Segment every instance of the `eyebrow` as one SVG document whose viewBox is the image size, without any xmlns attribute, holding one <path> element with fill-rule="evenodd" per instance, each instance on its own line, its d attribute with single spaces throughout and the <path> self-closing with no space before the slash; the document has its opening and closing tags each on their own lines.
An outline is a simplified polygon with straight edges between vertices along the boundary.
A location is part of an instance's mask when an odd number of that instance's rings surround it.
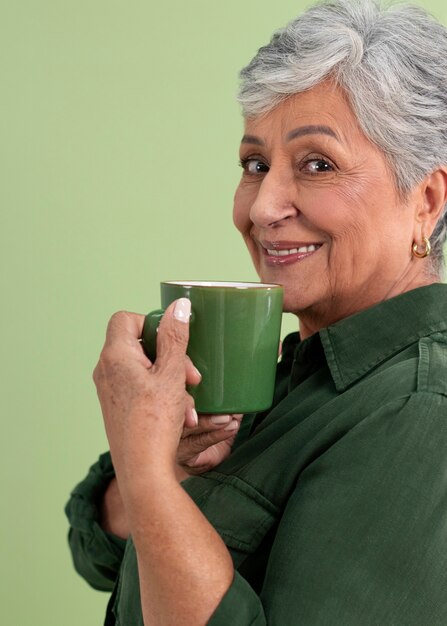
<svg viewBox="0 0 447 626">
<path fill-rule="evenodd" d="M 263 146 L 265 145 L 263 140 L 253 135 L 244 135 L 241 140 L 241 143 L 252 144 L 256 145 Z"/>
<path fill-rule="evenodd" d="M 307 135 L 316 134 L 324 134 L 332 137 L 339 141 L 337 134 L 328 126 L 322 125 L 308 125 L 306 126 L 298 127 L 288 132 L 286 136 L 286 142 L 289 142 L 296 138 Z M 241 143 L 245 143 L 263 146 L 265 145 L 263 140 L 253 135 L 244 135 L 242 138 Z"/>
<path fill-rule="evenodd" d="M 309 125 L 307 126 L 299 127 L 294 129 L 288 133 L 286 137 L 286 141 L 288 142 L 298 137 L 311 134 L 324 134 L 332 137 L 338 140 L 338 136 L 329 126 L 321 125 Z"/>
</svg>

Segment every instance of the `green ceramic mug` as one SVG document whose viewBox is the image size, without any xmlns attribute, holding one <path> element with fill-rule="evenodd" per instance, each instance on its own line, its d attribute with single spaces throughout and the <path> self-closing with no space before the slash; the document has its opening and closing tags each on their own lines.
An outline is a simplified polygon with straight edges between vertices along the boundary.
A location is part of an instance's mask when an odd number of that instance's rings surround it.
<svg viewBox="0 0 447 626">
<path fill-rule="evenodd" d="M 156 336 L 159 322 L 166 308 L 176 299 L 183 297 L 191 299 L 190 336 L 187 353 L 203 377 L 199 385 L 187 389 L 194 398 L 196 410 L 201 413 L 248 413 L 268 409 L 272 403 L 278 354 L 282 313 L 283 289 L 280 285 L 255 283 L 181 281 L 161 282 L 161 308 L 146 315 L 142 338 L 143 349 L 152 361 L 156 358 Z"/>
</svg>

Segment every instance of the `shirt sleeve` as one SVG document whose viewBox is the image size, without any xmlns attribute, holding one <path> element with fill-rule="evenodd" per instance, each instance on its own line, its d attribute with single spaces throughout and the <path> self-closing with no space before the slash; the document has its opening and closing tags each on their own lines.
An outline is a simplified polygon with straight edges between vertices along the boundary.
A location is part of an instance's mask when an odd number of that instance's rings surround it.
<svg viewBox="0 0 447 626">
<path fill-rule="evenodd" d="M 281 625 L 326 626 L 330 624 L 373 626 L 388 624 L 395 626 L 443 625 L 447 622 L 447 398 L 441 394 L 417 392 L 404 401 L 394 401 L 374 412 L 326 449 L 321 451 L 301 474 L 285 509 L 273 543 L 261 592 L 258 597 L 239 573 L 209 622 L 209 626 L 246 626 Z"/>
<path fill-rule="evenodd" d="M 126 541 L 102 530 L 99 524 L 99 512 L 98 503 L 114 474 L 110 453 L 107 452 L 99 457 L 98 461 L 91 467 L 85 479 L 75 487 L 66 506 L 65 511 L 70 523 L 68 539 L 75 569 L 92 587 L 99 590 L 112 591 L 122 561 Z"/>
<path fill-rule="evenodd" d="M 260 599 L 244 578 L 236 571 L 232 584 L 209 621 L 207 626 L 228 626 L 229 624 L 236 626 L 266 626 L 267 624 L 263 607 Z"/>
</svg>

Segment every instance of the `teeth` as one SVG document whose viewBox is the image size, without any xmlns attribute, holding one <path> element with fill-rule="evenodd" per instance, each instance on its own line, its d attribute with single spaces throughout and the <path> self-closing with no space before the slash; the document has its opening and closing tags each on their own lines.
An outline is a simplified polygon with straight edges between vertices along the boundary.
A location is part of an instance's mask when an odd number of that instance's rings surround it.
<svg viewBox="0 0 447 626">
<path fill-rule="evenodd" d="M 279 250 L 273 249 L 267 249 L 268 256 L 285 256 L 298 253 L 303 254 L 315 251 L 319 246 L 312 244 L 308 246 L 302 246 L 298 248 L 286 249 Z"/>
</svg>

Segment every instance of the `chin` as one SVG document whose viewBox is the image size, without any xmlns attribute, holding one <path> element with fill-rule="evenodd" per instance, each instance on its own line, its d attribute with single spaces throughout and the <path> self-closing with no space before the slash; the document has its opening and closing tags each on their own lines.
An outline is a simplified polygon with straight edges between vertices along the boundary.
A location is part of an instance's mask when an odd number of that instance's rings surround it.
<svg viewBox="0 0 447 626">
<path fill-rule="evenodd" d="M 304 310 L 308 308 L 310 304 L 305 302 L 305 299 L 296 295 L 289 294 L 285 288 L 284 295 L 283 308 L 283 312 L 288 313 L 299 315 L 299 312 Z"/>
</svg>

